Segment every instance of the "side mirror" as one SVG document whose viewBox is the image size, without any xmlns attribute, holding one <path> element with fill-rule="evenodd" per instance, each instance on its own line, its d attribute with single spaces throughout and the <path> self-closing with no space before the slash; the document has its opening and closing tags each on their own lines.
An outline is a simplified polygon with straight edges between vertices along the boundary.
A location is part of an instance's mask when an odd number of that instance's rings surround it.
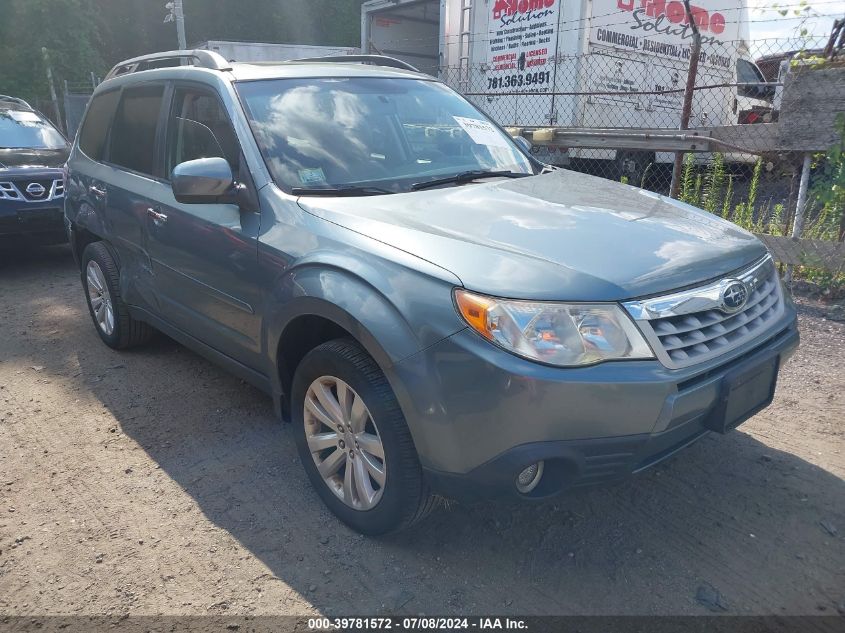
<svg viewBox="0 0 845 633">
<path fill-rule="evenodd" d="M 530 140 L 522 136 L 515 136 L 514 139 L 515 143 L 520 146 L 521 149 L 527 153 L 532 153 L 533 145 Z"/>
<path fill-rule="evenodd" d="M 177 202 L 189 204 L 235 203 L 236 191 L 233 174 L 230 165 L 225 159 L 216 157 L 188 161 L 179 164 L 174 168 L 171 177 L 172 189 Z"/>
</svg>

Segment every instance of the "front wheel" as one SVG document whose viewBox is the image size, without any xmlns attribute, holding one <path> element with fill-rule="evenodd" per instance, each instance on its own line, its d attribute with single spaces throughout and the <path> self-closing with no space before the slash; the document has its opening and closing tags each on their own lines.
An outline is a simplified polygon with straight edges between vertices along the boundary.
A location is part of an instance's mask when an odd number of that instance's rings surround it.
<svg viewBox="0 0 845 633">
<path fill-rule="evenodd" d="M 405 528 L 426 516 L 434 506 L 434 498 L 428 490 L 410 433 L 396 398 L 382 371 L 371 357 L 352 339 L 339 339 L 322 344 L 307 354 L 296 370 L 292 392 L 292 415 L 300 458 L 312 484 L 328 508 L 350 527 L 364 534 L 381 534 Z"/>
</svg>

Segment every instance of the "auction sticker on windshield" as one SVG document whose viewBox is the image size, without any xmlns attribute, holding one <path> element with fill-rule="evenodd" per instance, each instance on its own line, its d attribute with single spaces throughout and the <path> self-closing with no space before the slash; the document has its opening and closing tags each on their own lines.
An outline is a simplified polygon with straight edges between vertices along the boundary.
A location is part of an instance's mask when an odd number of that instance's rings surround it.
<svg viewBox="0 0 845 633">
<path fill-rule="evenodd" d="M 322 168 L 312 168 L 310 169 L 302 169 L 298 171 L 298 176 L 303 185 L 309 185 L 326 184 L 327 181 L 324 172 Z"/>
<path fill-rule="evenodd" d="M 455 120 L 474 142 L 481 145 L 507 147 L 509 146 L 507 140 L 490 122 L 478 119 L 454 116 Z"/>
</svg>

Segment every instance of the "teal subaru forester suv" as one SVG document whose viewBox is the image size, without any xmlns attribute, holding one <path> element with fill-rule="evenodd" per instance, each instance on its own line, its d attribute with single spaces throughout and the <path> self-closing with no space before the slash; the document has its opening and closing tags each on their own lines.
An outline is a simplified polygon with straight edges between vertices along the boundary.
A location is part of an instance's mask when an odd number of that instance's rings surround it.
<svg viewBox="0 0 845 633">
<path fill-rule="evenodd" d="M 269 393 L 279 416 L 293 424 L 303 465 L 319 496 L 340 519 L 363 533 L 381 533 L 409 526 L 429 512 L 438 497 L 472 498 L 506 496 L 538 501 L 575 487 L 615 480 L 647 468 L 710 432 L 725 433 L 771 403 L 780 366 L 799 344 L 795 310 L 765 247 L 749 233 L 713 215 L 642 189 L 541 165 L 521 138 L 515 141 L 470 102 L 435 79 L 389 57 L 355 56 L 270 64 L 231 63 L 210 51 L 177 51 L 120 63 L 94 93 L 67 167 L 66 223 L 93 322 L 102 341 L 117 350 L 143 343 L 158 329 Z"/>
</svg>

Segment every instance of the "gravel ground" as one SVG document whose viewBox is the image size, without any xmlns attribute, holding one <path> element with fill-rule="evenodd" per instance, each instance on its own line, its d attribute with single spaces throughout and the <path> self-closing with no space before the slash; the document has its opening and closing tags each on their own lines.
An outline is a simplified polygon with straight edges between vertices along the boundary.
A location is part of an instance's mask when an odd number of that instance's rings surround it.
<svg viewBox="0 0 845 633">
<path fill-rule="evenodd" d="M 708 437 L 671 460 L 621 485 L 570 494 L 547 505 L 451 504 L 411 531 L 381 539 L 363 539 L 334 520 L 311 490 L 298 463 L 290 429 L 275 420 L 267 397 L 165 337 L 144 349 L 121 354 L 102 346 L 88 317 L 76 272 L 66 247 L 0 254 L 0 614 L 378 614 L 710 614 L 836 614 L 845 604 L 845 325 L 824 320 L 820 306 L 801 304 L 802 348 L 784 369 L 774 405 L 729 435 Z"/>
</svg>

